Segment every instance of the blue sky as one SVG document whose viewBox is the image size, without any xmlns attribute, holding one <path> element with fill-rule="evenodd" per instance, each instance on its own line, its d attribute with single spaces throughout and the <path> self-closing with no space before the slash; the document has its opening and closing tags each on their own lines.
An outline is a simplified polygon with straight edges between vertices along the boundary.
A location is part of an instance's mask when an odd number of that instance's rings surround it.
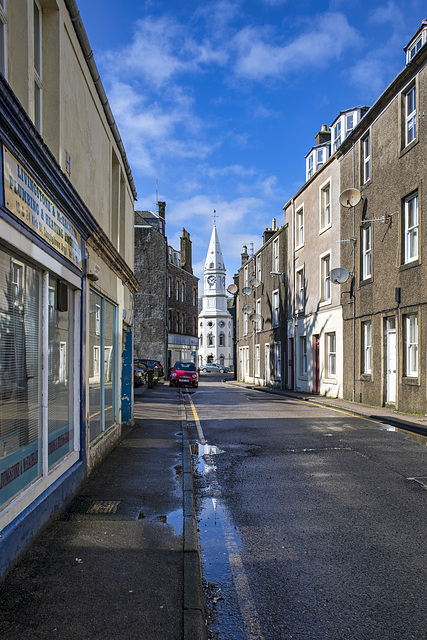
<svg viewBox="0 0 427 640">
<path fill-rule="evenodd" d="M 192 234 L 194 273 L 201 278 L 216 209 L 216 223 L 227 271 L 227 284 L 239 267 L 243 244 L 257 251 L 261 245 L 263 231 L 276 218 L 279 225 L 284 222 L 282 207 L 305 182 L 305 156 L 315 143 L 314 137 L 324 123 L 329 126 L 341 111 L 362 104 L 370 106 L 405 65 L 403 49 L 427 15 L 425 0 L 390 1 L 346 0 L 217 0 L 201 2 L 193 0 L 76 0 L 128 157 L 138 194 L 135 208 L 156 210 L 156 197 L 166 202 L 166 229 L 169 242 L 177 249 L 183 226 Z"/>
</svg>

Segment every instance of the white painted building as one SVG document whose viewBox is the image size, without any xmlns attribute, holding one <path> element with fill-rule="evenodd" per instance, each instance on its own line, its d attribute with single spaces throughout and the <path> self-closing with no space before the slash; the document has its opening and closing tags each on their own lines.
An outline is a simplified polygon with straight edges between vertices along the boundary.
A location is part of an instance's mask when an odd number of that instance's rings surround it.
<svg viewBox="0 0 427 640">
<path fill-rule="evenodd" d="M 202 300 L 202 309 L 199 315 L 199 367 L 208 362 L 213 362 L 229 367 L 233 365 L 233 341 L 232 318 L 227 308 L 226 281 L 226 271 L 216 227 L 214 224 L 204 269 L 204 292 Z"/>
</svg>

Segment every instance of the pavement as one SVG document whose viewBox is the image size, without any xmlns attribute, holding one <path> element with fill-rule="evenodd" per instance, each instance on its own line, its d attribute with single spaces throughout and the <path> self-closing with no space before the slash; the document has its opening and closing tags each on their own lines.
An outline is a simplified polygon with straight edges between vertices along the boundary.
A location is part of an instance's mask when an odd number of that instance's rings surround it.
<svg viewBox="0 0 427 640">
<path fill-rule="evenodd" d="M 0 589 L 0 637 L 4 640 L 44 640 L 51 638 L 68 640 L 206 640 L 206 630 L 190 448 L 181 391 L 170 389 L 167 383 L 159 382 L 155 388 L 138 390 L 135 395 L 135 427 L 124 429 L 121 441 L 88 479 L 68 508 L 41 533 L 18 563 L 3 580 Z M 394 427 L 427 436 L 427 417 L 403 414 L 386 407 L 379 408 L 321 396 L 253 386 L 227 379 L 226 384 L 255 389 L 263 393 L 278 394 L 364 417 Z"/>
<path fill-rule="evenodd" d="M 195 513 L 190 449 L 180 390 L 172 390 L 162 381 L 155 388 L 138 390 L 135 395 L 135 427 L 124 429 L 121 441 L 88 479 L 68 508 L 41 533 L 18 563 L 3 580 L 0 589 L 0 637 L 4 640 L 45 640 L 49 638 L 83 640 L 205 640 L 206 633 L 197 528 Z"/>
</svg>

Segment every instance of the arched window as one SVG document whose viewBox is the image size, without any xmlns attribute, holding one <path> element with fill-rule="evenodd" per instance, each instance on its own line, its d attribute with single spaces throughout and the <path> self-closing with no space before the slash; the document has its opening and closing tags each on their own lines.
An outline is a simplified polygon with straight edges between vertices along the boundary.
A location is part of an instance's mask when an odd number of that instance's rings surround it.
<svg viewBox="0 0 427 640">
<path fill-rule="evenodd" d="M 225 346 L 225 336 L 224 332 L 221 332 L 219 335 L 219 346 Z"/>
<path fill-rule="evenodd" d="M 214 346 L 214 341 L 213 334 L 211 333 L 209 333 L 207 337 L 208 342 L 208 346 Z"/>
</svg>

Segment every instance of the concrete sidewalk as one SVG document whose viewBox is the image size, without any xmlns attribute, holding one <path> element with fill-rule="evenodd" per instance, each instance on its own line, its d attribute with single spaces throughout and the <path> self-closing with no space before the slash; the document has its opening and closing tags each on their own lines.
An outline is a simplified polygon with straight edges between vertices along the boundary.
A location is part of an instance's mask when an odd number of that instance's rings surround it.
<svg viewBox="0 0 427 640">
<path fill-rule="evenodd" d="M 281 395 L 301 401 L 316 403 L 323 406 L 350 413 L 373 420 L 398 429 L 407 430 L 427 437 L 427 416 L 415 415 L 400 412 L 391 407 L 377 407 L 341 399 L 301 392 L 296 392 L 268 387 L 259 386 L 233 380 L 229 380 L 225 384 L 231 384 L 239 387 L 248 388 L 266 393 Z"/>
<path fill-rule="evenodd" d="M 56 638 L 62 640 L 137 640 L 203 640 L 206 636 L 197 530 L 194 507 L 190 452 L 186 426 L 179 393 L 162 383 L 135 398 L 135 427 L 125 431 L 123 439 L 87 481 L 68 509 L 41 534 L 18 564 L 6 577 L 0 588 L 0 637 L 4 640 Z"/>
</svg>

